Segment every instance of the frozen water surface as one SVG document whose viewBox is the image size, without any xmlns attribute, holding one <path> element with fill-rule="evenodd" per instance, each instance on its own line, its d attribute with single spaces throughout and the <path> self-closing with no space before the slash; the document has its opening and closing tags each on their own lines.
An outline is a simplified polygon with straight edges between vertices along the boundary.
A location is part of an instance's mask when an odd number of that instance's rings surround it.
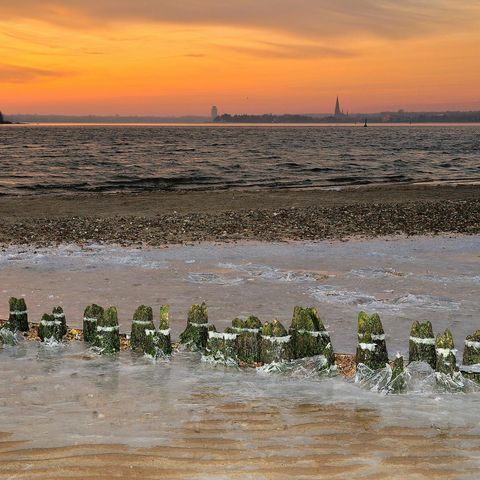
<svg viewBox="0 0 480 480">
<path fill-rule="evenodd" d="M 133 249 L 94 245 L 85 247 L 69 246 L 33 250 L 11 247 L 0 253 L 0 317 L 8 315 L 8 296 L 26 296 L 31 321 L 40 319 L 42 314 L 59 305 L 64 307 L 69 325 L 80 326 L 85 306 L 91 303 L 118 305 L 122 330 L 128 332 L 135 307 L 143 303 L 150 305 L 158 312 L 160 304 L 171 304 L 173 336 L 177 337 L 183 328 L 189 305 L 206 300 L 211 320 L 218 328 L 226 327 L 236 316 L 255 314 L 263 321 L 277 318 L 288 326 L 294 305 L 314 305 L 329 328 L 337 352 L 353 352 L 356 339 L 356 315 L 361 308 L 370 313 L 378 310 L 383 320 L 391 353 L 406 353 L 410 325 L 413 320 L 431 320 L 437 332 L 447 327 L 452 328 L 460 353 L 466 335 L 479 328 L 480 236 L 453 238 L 434 237 L 409 239 L 306 243 L 287 243 L 205 244 L 154 249 Z"/>
<path fill-rule="evenodd" d="M 162 478 L 222 479 L 227 478 L 393 478 L 476 478 L 480 464 L 480 392 L 445 394 L 413 375 L 411 382 L 414 387 L 407 395 L 384 395 L 340 378 L 317 378 L 226 369 L 202 363 L 196 354 L 177 353 L 171 361 L 153 362 L 127 351 L 112 359 L 95 356 L 79 342 L 57 347 L 21 341 L 18 346 L 0 349 L 0 431 L 13 436 L 0 437 L 0 478 L 43 478 L 39 469 L 48 467 L 48 454 L 35 455 L 35 447 L 67 449 L 53 455 L 56 460 L 75 455 L 80 465 L 93 460 L 83 445 L 107 448 L 110 456 L 94 462 L 107 472 L 119 468 L 137 468 L 138 455 L 159 472 L 165 470 Z M 437 332 L 448 326 L 453 330 L 460 357 L 465 336 L 480 327 L 479 306 L 480 236 L 452 238 L 427 238 L 310 243 L 201 245 L 144 250 L 97 246 L 36 249 L 7 248 L 0 255 L 1 318 L 7 315 L 9 295 L 25 295 L 32 322 L 58 304 L 65 307 L 68 324 L 80 326 L 84 307 L 89 303 L 116 304 L 120 310 L 122 330 L 127 332 L 134 309 L 143 302 L 157 308 L 168 301 L 172 307 L 172 326 L 175 339 L 183 327 L 190 303 L 207 300 L 211 321 L 221 328 L 238 315 L 256 314 L 264 321 L 276 317 L 288 325 L 294 304 L 316 305 L 330 331 L 337 352 L 354 352 L 357 310 L 379 311 L 385 326 L 390 356 L 407 350 L 411 320 L 431 320 Z M 129 446 L 134 451 L 121 451 L 120 444 Z"/>
</svg>

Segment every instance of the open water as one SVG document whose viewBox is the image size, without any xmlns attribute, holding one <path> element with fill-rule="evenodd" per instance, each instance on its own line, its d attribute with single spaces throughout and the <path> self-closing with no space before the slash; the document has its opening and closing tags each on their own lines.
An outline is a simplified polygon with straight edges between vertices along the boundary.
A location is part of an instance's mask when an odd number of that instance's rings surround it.
<svg viewBox="0 0 480 480">
<path fill-rule="evenodd" d="M 372 126 L 368 128 L 349 126 L 152 126 L 59 125 L 53 126 L 21 125 L 0 127 L 0 194 L 34 194 L 77 192 L 102 192 L 170 190 L 199 190 L 241 188 L 336 188 L 352 185 L 427 182 L 480 182 L 480 125 L 402 126 Z"/>
</svg>

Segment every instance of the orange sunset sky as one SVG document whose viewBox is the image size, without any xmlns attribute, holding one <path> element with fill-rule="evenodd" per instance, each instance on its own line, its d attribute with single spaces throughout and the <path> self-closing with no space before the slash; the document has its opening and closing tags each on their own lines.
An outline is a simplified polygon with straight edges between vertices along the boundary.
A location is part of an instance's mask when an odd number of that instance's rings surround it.
<svg viewBox="0 0 480 480">
<path fill-rule="evenodd" d="M 0 109 L 7 113 L 208 115 L 211 104 L 217 104 L 221 113 L 320 113 L 332 111 L 336 94 L 340 95 L 343 108 L 352 112 L 406 109 L 413 110 L 480 109 L 480 0 L 474 0 L 62 0 L 0 0 Z"/>
</svg>

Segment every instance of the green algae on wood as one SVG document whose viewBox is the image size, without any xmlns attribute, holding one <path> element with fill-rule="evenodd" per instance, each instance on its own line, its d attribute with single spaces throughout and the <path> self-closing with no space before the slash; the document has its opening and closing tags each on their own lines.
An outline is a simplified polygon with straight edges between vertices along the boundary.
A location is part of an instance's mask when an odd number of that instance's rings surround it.
<svg viewBox="0 0 480 480">
<path fill-rule="evenodd" d="M 238 360 L 249 365 L 257 364 L 260 360 L 260 332 L 262 325 L 261 321 L 256 316 L 250 316 L 244 320 L 237 318 L 233 320 L 232 325 L 233 329 L 238 335 L 235 340 L 235 350 Z"/>
<path fill-rule="evenodd" d="M 471 366 L 472 365 L 480 365 L 480 330 L 476 330 L 473 334 L 467 336 L 465 342 L 463 357 L 463 365 Z"/>
<path fill-rule="evenodd" d="M 356 365 L 363 364 L 373 370 L 384 368 L 388 362 L 388 356 L 385 339 L 385 335 L 381 320 L 378 314 L 374 314 L 370 316 L 365 312 L 361 311 L 358 316 L 358 342 L 356 354 Z"/>
<path fill-rule="evenodd" d="M 58 322 L 59 329 L 60 331 L 61 337 L 63 337 L 67 334 L 68 330 L 65 314 L 63 308 L 59 306 L 58 306 L 53 309 L 52 316 L 53 316 L 55 321 Z"/>
<path fill-rule="evenodd" d="M 88 343 L 93 343 L 95 339 L 97 331 L 97 325 L 99 320 L 104 314 L 104 310 L 102 307 L 95 304 L 93 304 L 85 308 L 83 319 L 83 333 L 84 341 Z"/>
<path fill-rule="evenodd" d="M 414 321 L 411 328 L 409 343 L 409 362 L 419 361 L 428 363 L 434 370 L 436 366 L 436 359 L 435 338 L 431 322 L 421 323 L 417 321 Z"/>
<path fill-rule="evenodd" d="M 392 393 L 405 393 L 407 385 L 406 384 L 404 361 L 403 356 L 397 354 L 391 366 L 392 374 L 391 379 L 388 385 L 388 390 Z"/>
<path fill-rule="evenodd" d="M 23 298 L 18 299 L 14 297 L 9 299 L 9 314 L 8 327 L 13 331 L 27 332 L 29 330 L 28 317 L 28 313 L 26 303 Z"/>
<path fill-rule="evenodd" d="M 59 342 L 61 341 L 63 337 L 62 332 L 63 334 L 62 323 L 58 320 L 56 320 L 54 316 L 48 314 L 44 314 L 40 322 L 38 330 L 38 335 L 42 342 L 50 341 Z"/>
<path fill-rule="evenodd" d="M 180 334 L 180 343 L 192 351 L 204 351 L 206 347 L 208 339 L 208 331 L 209 329 L 207 305 L 203 302 L 202 304 L 196 304 L 192 305 L 188 312 L 187 325 L 186 329 Z"/>
<path fill-rule="evenodd" d="M 437 360 L 435 369 L 437 373 L 442 373 L 448 375 L 452 375 L 458 371 L 458 368 L 456 362 L 456 351 L 454 346 L 454 342 L 452 334 L 449 329 L 446 329 L 444 333 L 436 337 L 436 341 L 435 343 Z"/>
<path fill-rule="evenodd" d="M 139 351 L 144 351 L 144 346 L 146 335 L 146 330 L 156 330 L 153 321 L 153 311 L 151 307 L 143 305 L 140 305 L 136 310 L 133 317 L 131 332 L 130 343 L 132 350 Z"/>
<path fill-rule="evenodd" d="M 216 363 L 221 363 L 227 365 L 233 366 L 238 364 L 236 341 L 237 337 L 241 334 L 237 330 L 232 327 L 227 327 L 224 332 L 217 332 L 214 326 L 208 332 L 209 337 L 207 343 L 205 358 L 209 361 Z"/>
<path fill-rule="evenodd" d="M 293 311 L 293 315 L 289 333 L 292 337 L 292 358 L 298 359 L 320 355 L 326 356 L 328 366 L 334 365 L 334 356 L 330 336 L 325 327 L 316 309 L 312 307 L 305 308 L 296 306 Z"/>
<path fill-rule="evenodd" d="M 119 332 L 118 313 L 116 307 L 112 306 L 105 310 L 104 313 L 97 323 L 95 341 L 94 339 L 93 347 L 102 354 L 112 354 L 120 350 L 120 339 Z"/>
<path fill-rule="evenodd" d="M 261 331 L 260 348 L 260 362 L 266 364 L 277 363 L 290 360 L 293 358 L 291 335 L 288 334 L 284 326 L 277 320 L 273 320 L 272 324 L 267 322 L 263 326 Z"/>
<path fill-rule="evenodd" d="M 157 347 L 166 355 L 170 355 L 172 352 L 172 348 L 171 335 L 169 323 L 169 305 L 162 305 L 160 308 L 160 322 L 159 329 L 157 333 Z"/>
</svg>

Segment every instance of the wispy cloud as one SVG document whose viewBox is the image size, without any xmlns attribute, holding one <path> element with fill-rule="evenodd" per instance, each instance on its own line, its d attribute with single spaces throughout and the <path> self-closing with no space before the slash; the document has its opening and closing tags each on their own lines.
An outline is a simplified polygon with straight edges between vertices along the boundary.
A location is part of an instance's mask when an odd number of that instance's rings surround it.
<svg viewBox="0 0 480 480">
<path fill-rule="evenodd" d="M 22 66 L 0 64 L 0 81 L 7 83 L 22 83 L 37 79 L 46 78 L 59 77 L 65 74 L 62 72 L 49 70 Z"/>
<path fill-rule="evenodd" d="M 332 48 L 319 45 L 303 44 L 284 44 L 269 42 L 261 42 L 256 45 L 252 46 L 222 45 L 220 47 L 228 50 L 258 58 L 283 59 L 300 59 L 323 58 L 347 58 L 357 56 L 353 50 Z"/>
<path fill-rule="evenodd" d="M 354 38 L 359 35 L 369 35 L 395 39 L 428 34 L 434 31 L 446 31 L 459 30 L 467 26 L 478 27 L 480 8 L 479 0 L 286 0 L 185 0 L 173 2 L 169 0 L 77 0 L 73 2 L 66 0 L 18 0 L 14 2 L 0 2 L 0 18 L 34 18 L 65 25 L 82 26 L 120 21 L 131 21 L 160 22 L 180 25 L 187 24 L 234 26 L 273 30 L 313 39 L 340 37 Z"/>
</svg>

